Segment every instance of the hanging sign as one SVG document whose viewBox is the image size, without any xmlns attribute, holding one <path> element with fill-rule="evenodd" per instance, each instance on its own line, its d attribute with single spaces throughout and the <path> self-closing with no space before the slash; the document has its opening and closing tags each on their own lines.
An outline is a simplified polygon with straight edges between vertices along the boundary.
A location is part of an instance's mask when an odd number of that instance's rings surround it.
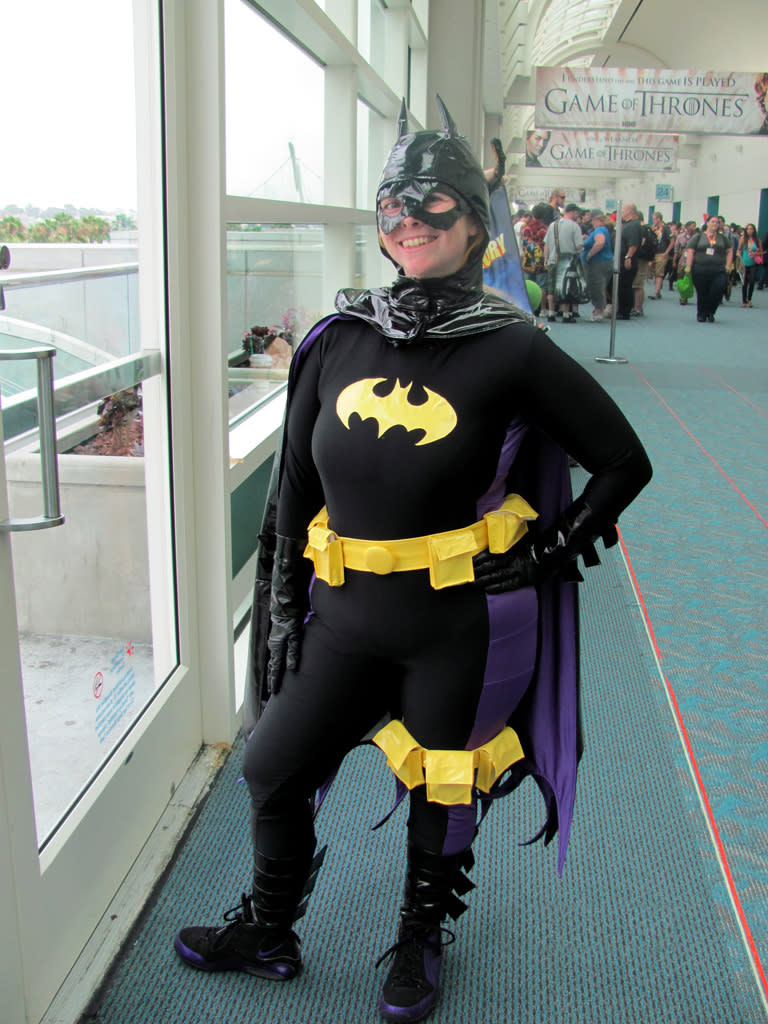
<svg viewBox="0 0 768 1024">
<path fill-rule="evenodd" d="M 511 197 L 514 202 L 531 206 L 539 202 L 548 202 L 552 194 L 556 189 L 556 185 L 521 185 L 515 184 L 510 187 Z M 566 196 L 564 203 L 572 203 L 584 204 L 586 200 L 586 189 L 567 186 L 562 189 Z"/>
<path fill-rule="evenodd" d="M 738 135 L 768 135 L 768 72 L 739 72 L 622 68 L 563 68 L 539 67 L 536 73 L 536 102 L 535 123 L 538 128 L 590 128 L 648 132 L 733 134 Z"/>
<path fill-rule="evenodd" d="M 525 159 L 525 167 L 629 170 L 673 171 L 677 169 L 678 136 L 666 135 L 623 132 L 606 132 L 571 130 L 562 131 L 537 128 L 527 132 Z"/>
</svg>

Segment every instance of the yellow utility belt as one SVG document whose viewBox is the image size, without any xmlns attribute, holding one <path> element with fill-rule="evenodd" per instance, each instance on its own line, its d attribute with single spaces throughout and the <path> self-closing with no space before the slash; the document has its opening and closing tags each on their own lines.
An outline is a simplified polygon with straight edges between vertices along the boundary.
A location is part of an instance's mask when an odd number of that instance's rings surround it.
<svg viewBox="0 0 768 1024">
<path fill-rule="evenodd" d="M 486 514 L 481 521 L 460 529 L 426 536 L 392 540 L 371 541 L 337 536 L 330 528 L 327 508 L 323 508 L 309 525 L 307 547 L 303 555 L 314 562 L 316 576 L 332 586 L 340 586 L 345 582 L 344 568 L 384 575 L 395 572 L 429 569 L 431 587 L 438 589 L 474 581 L 473 556 L 486 549 L 494 553 L 505 552 L 521 539 L 527 531 L 527 522 L 539 516 L 521 496 L 510 493 L 499 508 Z"/>
<path fill-rule="evenodd" d="M 474 788 L 487 793 L 499 777 L 512 765 L 525 756 L 517 732 L 508 726 L 486 743 L 473 750 L 433 750 L 422 747 L 399 720 L 392 720 L 371 739 L 386 755 L 388 765 L 409 790 L 426 783 L 428 800 L 446 805 L 471 804 Z"/>
</svg>

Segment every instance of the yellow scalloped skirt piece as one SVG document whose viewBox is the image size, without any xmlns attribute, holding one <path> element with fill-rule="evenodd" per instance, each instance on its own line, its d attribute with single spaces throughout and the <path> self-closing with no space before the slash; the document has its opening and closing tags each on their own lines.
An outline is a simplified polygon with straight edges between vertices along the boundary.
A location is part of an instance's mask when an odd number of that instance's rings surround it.
<svg viewBox="0 0 768 1024">
<path fill-rule="evenodd" d="M 386 755 L 388 765 L 409 790 L 426 783 L 428 800 L 446 805 L 471 804 L 474 787 L 487 793 L 497 779 L 513 764 L 525 756 L 517 733 L 508 726 L 488 742 L 472 750 L 432 750 L 424 748 L 413 738 L 400 720 L 392 720 L 371 739 Z"/>
</svg>

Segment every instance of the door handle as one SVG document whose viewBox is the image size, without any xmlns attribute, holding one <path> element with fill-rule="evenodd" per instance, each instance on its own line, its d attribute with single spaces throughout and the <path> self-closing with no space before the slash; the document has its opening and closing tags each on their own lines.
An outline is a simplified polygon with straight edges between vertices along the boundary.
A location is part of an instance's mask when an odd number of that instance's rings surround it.
<svg viewBox="0 0 768 1024">
<path fill-rule="evenodd" d="M 0 350 L 0 361 L 5 361 L 34 358 L 37 362 L 37 396 L 44 511 L 42 515 L 26 518 L 10 518 L 0 522 L 0 532 L 39 530 L 62 525 L 65 521 L 60 509 L 60 499 L 56 441 L 56 426 L 54 410 L 53 372 L 52 361 L 57 349 L 48 346 L 34 348 L 11 350 Z"/>
</svg>

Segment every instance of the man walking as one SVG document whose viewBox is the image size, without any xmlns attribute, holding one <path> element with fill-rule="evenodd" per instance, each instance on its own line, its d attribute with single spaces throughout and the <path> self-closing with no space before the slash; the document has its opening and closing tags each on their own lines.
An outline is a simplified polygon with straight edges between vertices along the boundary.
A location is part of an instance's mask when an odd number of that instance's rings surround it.
<svg viewBox="0 0 768 1024">
<path fill-rule="evenodd" d="M 667 263 L 674 244 L 674 239 L 668 225 L 664 223 L 661 213 L 655 211 L 652 216 L 652 227 L 656 240 L 656 248 L 652 266 L 655 284 L 655 294 L 650 297 L 656 301 L 662 299 L 662 286 L 667 267 Z"/>
<path fill-rule="evenodd" d="M 637 268 L 637 254 L 641 239 L 641 228 L 637 206 L 633 203 L 628 203 L 623 205 L 621 212 L 622 227 L 621 242 L 621 259 L 618 280 L 618 306 L 616 318 L 620 320 L 629 320 L 633 309 L 633 283 Z"/>
<path fill-rule="evenodd" d="M 548 270 L 547 293 L 549 313 L 548 322 L 555 322 L 555 300 L 560 299 L 564 323 L 572 323 L 576 320 L 568 302 L 562 300 L 559 289 L 566 269 L 573 255 L 581 251 L 583 244 L 581 231 L 576 219 L 580 208 L 576 204 L 570 203 L 566 205 L 563 217 L 550 225 L 545 236 L 544 255 Z"/>
</svg>

